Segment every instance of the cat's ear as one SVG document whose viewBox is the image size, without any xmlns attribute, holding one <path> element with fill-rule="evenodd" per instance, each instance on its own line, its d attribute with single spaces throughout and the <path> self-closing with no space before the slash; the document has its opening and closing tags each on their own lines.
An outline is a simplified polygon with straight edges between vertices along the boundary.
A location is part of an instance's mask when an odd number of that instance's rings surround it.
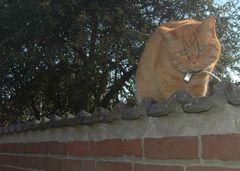
<svg viewBox="0 0 240 171">
<path fill-rule="evenodd" d="M 215 20 L 213 16 L 209 16 L 205 18 L 202 22 L 202 23 L 199 28 L 200 29 L 199 31 L 203 33 L 210 34 L 208 35 L 216 36 L 215 25 Z"/>
<path fill-rule="evenodd" d="M 158 27 L 158 32 L 160 33 L 164 40 L 168 42 L 169 43 L 173 42 L 177 39 L 176 38 L 172 32 L 172 29 L 171 29 L 164 27 Z"/>
</svg>

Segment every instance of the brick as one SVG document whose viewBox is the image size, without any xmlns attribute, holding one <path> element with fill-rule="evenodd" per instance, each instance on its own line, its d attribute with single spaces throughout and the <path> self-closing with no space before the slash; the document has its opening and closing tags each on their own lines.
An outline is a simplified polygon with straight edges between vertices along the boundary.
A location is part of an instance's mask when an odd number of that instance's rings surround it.
<svg viewBox="0 0 240 171">
<path fill-rule="evenodd" d="M 142 157 L 142 150 L 141 139 L 133 139 L 131 140 L 124 140 L 123 143 L 123 154 L 125 155 L 138 157 Z"/>
<path fill-rule="evenodd" d="M 97 171 L 132 171 L 132 167 L 131 163 L 117 162 L 103 162 L 99 161 L 98 163 L 97 161 L 96 170 Z"/>
<path fill-rule="evenodd" d="M 8 155 L 0 155 L 0 164 L 12 166 L 15 166 L 16 164 L 17 157 L 16 156 Z"/>
<path fill-rule="evenodd" d="M 71 142 L 68 142 L 67 147 L 67 151 L 70 152 L 68 153 L 72 155 L 87 156 L 88 154 L 88 141 L 75 141 Z"/>
<path fill-rule="evenodd" d="M 25 144 L 23 143 L 17 143 L 15 144 L 14 145 L 14 152 L 17 153 L 25 153 Z"/>
<path fill-rule="evenodd" d="M 3 144 L 3 152 L 13 153 L 14 151 L 14 144 L 12 143 L 6 143 L 8 144 Z"/>
<path fill-rule="evenodd" d="M 7 164 L 12 166 L 16 165 L 16 163 L 17 157 L 15 156 L 10 156 L 10 155 L 6 157 L 7 163 Z"/>
<path fill-rule="evenodd" d="M 108 140 L 104 140 L 95 142 L 96 141 L 90 141 L 89 144 L 89 153 L 90 155 L 99 156 L 122 156 L 123 152 L 122 147 L 122 140 L 120 139 L 112 139 Z"/>
<path fill-rule="evenodd" d="M 234 160 L 239 161 L 240 159 L 240 145 L 239 147 L 240 141 L 240 134 L 229 134 L 225 135 L 206 135 L 202 136 L 202 145 L 203 151 L 202 155 L 204 159 L 213 159 L 230 160 Z"/>
<path fill-rule="evenodd" d="M 95 161 L 93 160 L 83 160 L 82 163 L 82 170 L 80 171 L 95 171 Z"/>
<path fill-rule="evenodd" d="M 48 143 L 46 142 L 41 142 L 37 143 L 29 143 L 25 145 L 25 152 L 28 153 L 43 154 L 47 154 L 48 152 Z"/>
<path fill-rule="evenodd" d="M 144 153 L 146 158 L 159 159 L 194 159 L 198 158 L 198 141 L 197 137 L 171 137 L 169 138 L 158 138 L 160 139 L 154 138 L 145 138 L 144 141 Z"/>
<path fill-rule="evenodd" d="M 184 168 L 180 166 L 168 166 L 152 165 L 147 165 L 139 164 L 135 164 L 134 167 L 134 171 L 184 171 Z"/>
<path fill-rule="evenodd" d="M 30 156 L 29 159 L 29 168 L 38 169 L 45 169 L 46 167 L 46 158 L 42 157 L 36 157 Z"/>
<path fill-rule="evenodd" d="M 62 163 L 62 171 L 80 171 L 81 167 L 81 161 L 79 160 L 63 160 Z"/>
<path fill-rule="evenodd" d="M 16 166 L 26 168 L 28 168 L 28 157 L 21 156 L 17 156 L 16 161 Z"/>
<path fill-rule="evenodd" d="M 0 167 L 0 171 L 13 171 L 11 167 L 1 166 Z"/>
<path fill-rule="evenodd" d="M 4 156 L 6 155 L 1 155 L 0 153 L 0 165 L 3 164 L 4 164 Z"/>
<path fill-rule="evenodd" d="M 9 160 L 14 158 L 9 158 L 10 157 L 6 156 L 4 157 L 6 162 L 4 163 L 7 165 L 12 165 L 10 166 L 0 166 L 0 171 L 26 171 L 28 170 L 23 168 L 21 169 L 13 168 L 17 166 L 15 166 L 16 161 L 16 160 L 14 159 L 15 160 L 15 161 L 9 161 Z M 2 164 L 1 162 L 0 164 Z M 12 166 L 14 167 L 11 167 Z"/>
<path fill-rule="evenodd" d="M 56 171 L 60 171 L 62 167 L 62 163 L 61 160 L 53 158 L 46 158 L 45 162 L 46 160 L 46 170 Z"/>
<path fill-rule="evenodd" d="M 60 142 L 52 141 L 50 142 L 49 142 L 48 146 L 48 150 L 50 154 L 67 154 L 67 144 L 64 142 Z"/>
<path fill-rule="evenodd" d="M 24 169 L 20 168 L 22 169 L 16 168 L 12 168 L 11 171 L 29 171 L 28 169 Z"/>
<path fill-rule="evenodd" d="M 4 152 L 4 144 L 0 144 L 0 152 Z"/>
<path fill-rule="evenodd" d="M 187 167 L 186 171 L 239 171 L 240 169 L 240 168 L 231 168 L 217 167 L 211 167 L 197 166 L 193 166 L 191 167 Z"/>
</svg>

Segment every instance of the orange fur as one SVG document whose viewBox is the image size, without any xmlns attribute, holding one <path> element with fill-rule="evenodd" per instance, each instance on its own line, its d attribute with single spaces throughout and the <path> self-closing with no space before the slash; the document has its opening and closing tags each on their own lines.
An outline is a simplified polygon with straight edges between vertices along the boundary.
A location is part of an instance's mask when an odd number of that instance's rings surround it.
<svg viewBox="0 0 240 171">
<path fill-rule="evenodd" d="M 145 97 L 151 97 L 159 101 L 164 100 L 170 96 L 175 92 L 179 90 L 186 90 L 194 96 L 203 96 L 206 94 L 208 85 L 209 75 L 202 73 L 195 74 L 189 83 L 185 83 L 183 80 L 185 74 L 189 72 L 198 71 L 205 69 L 207 69 L 212 72 L 219 58 L 221 51 L 221 46 L 215 31 L 215 21 L 213 17 L 209 16 L 201 22 L 193 20 L 185 20 L 165 23 L 156 29 L 147 43 L 139 63 L 136 74 L 136 97 L 139 103 Z"/>
</svg>

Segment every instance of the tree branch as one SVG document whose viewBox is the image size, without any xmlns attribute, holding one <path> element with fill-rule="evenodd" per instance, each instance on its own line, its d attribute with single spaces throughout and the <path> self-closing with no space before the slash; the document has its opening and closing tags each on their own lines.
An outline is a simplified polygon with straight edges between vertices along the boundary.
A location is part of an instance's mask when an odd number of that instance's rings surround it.
<svg viewBox="0 0 240 171">
<path fill-rule="evenodd" d="M 110 106 L 110 100 L 114 98 L 114 97 L 122 88 L 126 81 L 128 81 L 135 72 L 136 68 L 137 67 L 133 67 L 130 71 L 126 72 L 124 72 L 122 77 L 118 80 L 117 80 L 115 84 L 110 87 L 110 91 L 106 94 L 99 104 L 99 106 L 106 108 Z"/>
</svg>

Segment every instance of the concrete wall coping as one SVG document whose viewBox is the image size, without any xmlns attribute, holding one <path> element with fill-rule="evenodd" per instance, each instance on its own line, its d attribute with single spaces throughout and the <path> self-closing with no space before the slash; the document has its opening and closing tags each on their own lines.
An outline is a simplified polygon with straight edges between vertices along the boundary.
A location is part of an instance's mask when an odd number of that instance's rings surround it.
<svg viewBox="0 0 240 171">
<path fill-rule="evenodd" d="M 134 108 L 129 108 L 122 103 L 115 106 L 112 111 L 108 111 L 105 109 L 99 108 L 92 114 L 83 111 L 77 116 L 72 116 L 68 118 L 51 118 L 44 121 L 34 122 L 28 122 L 23 124 L 19 127 L 11 128 L 13 127 L 3 128 L 0 137 L 0 143 L 13 142 L 29 142 L 52 141 L 96 140 L 119 138 L 131 139 L 149 137 L 153 137 L 190 136 L 196 136 L 208 134 L 240 133 L 240 88 L 232 83 L 224 82 L 216 85 L 212 94 L 205 97 L 192 98 L 187 92 L 178 92 L 165 102 L 160 103 L 154 102 L 147 97 L 142 104 Z M 33 129 L 30 129 L 33 123 Z M 29 129 L 23 129 L 29 126 Z M 4 132 L 7 128 L 9 131 Z"/>
</svg>

